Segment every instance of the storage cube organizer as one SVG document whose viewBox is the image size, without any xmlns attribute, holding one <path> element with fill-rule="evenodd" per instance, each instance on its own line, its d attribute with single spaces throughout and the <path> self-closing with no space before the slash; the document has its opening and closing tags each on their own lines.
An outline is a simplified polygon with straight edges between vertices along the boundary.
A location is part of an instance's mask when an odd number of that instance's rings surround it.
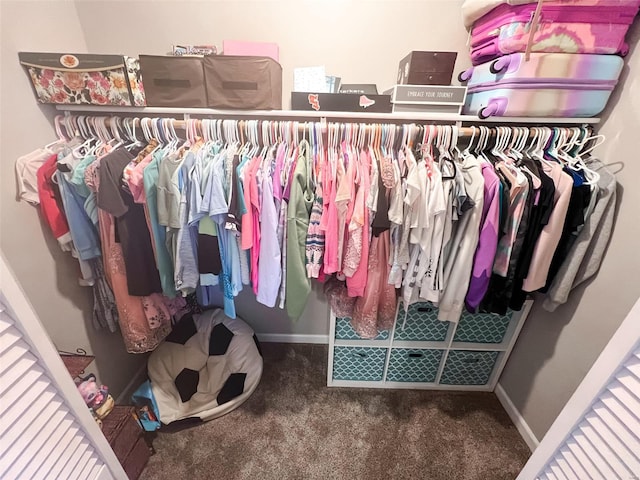
<svg viewBox="0 0 640 480">
<path fill-rule="evenodd" d="M 404 382 L 435 382 L 440 364 L 443 352 L 442 350 L 414 349 L 395 348 L 391 350 L 388 368 L 386 377 L 386 381 Z"/>
<path fill-rule="evenodd" d="M 410 305 L 406 315 L 400 300 L 393 328 L 389 331 L 382 331 L 373 339 L 362 339 L 353 329 L 349 318 L 331 316 L 330 327 L 329 367 L 327 373 L 327 386 L 379 388 L 399 388 L 486 391 L 493 391 L 533 302 L 528 299 L 520 312 L 510 311 L 505 315 L 464 313 L 458 323 L 438 321 L 438 308 L 429 302 L 421 302 Z"/>
</svg>

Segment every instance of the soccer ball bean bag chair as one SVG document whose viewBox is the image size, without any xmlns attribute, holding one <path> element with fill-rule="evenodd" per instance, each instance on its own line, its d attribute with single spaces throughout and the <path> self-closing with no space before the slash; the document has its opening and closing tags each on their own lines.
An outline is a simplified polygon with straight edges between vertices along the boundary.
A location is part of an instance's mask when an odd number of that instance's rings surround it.
<svg viewBox="0 0 640 480">
<path fill-rule="evenodd" d="M 227 413 L 238 407 L 250 396 L 257 386 L 262 375 L 263 361 L 259 344 L 254 332 L 244 321 L 227 317 L 222 310 L 216 309 L 193 315 L 185 315 L 163 342 L 151 355 L 148 361 L 148 371 L 151 387 L 161 422 L 166 425 L 173 422 L 188 423 L 211 420 Z"/>
</svg>

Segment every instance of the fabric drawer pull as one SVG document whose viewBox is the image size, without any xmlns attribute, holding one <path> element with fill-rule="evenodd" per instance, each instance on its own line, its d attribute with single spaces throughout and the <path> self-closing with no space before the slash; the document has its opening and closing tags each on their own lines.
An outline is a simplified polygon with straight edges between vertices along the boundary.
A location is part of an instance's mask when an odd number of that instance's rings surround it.
<svg viewBox="0 0 640 480">
<path fill-rule="evenodd" d="M 159 87 L 172 88 L 191 88 L 191 82 L 186 79 L 177 79 L 157 78 L 153 78 L 153 84 Z"/>
<path fill-rule="evenodd" d="M 421 353 L 409 353 L 408 356 L 410 358 L 422 358 L 423 356 L 423 354 Z"/>
<path fill-rule="evenodd" d="M 353 355 L 361 358 L 365 358 L 369 355 L 368 354 L 361 352 L 354 352 Z"/>
<path fill-rule="evenodd" d="M 430 307 L 419 307 L 416 309 L 420 312 L 431 312 L 432 310 L 432 308 Z"/>
<path fill-rule="evenodd" d="M 255 82 L 231 81 L 223 81 L 222 84 L 222 88 L 226 90 L 258 90 L 258 84 Z"/>
<path fill-rule="evenodd" d="M 479 359 L 477 358 L 467 358 L 462 360 L 466 363 L 478 363 L 479 361 Z"/>
</svg>

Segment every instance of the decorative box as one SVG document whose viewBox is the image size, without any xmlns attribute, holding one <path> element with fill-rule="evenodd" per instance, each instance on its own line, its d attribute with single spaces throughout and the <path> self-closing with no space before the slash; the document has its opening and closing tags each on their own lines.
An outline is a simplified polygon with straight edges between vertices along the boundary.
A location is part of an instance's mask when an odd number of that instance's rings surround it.
<svg viewBox="0 0 640 480">
<path fill-rule="evenodd" d="M 414 85 L 396 85 L 383 93 L 390 94 L 394 112 L 434 112 L 459 114 L 465 103 L 467 91 L 467 87 L 461 86 Z"/>
<path fill-rule="evenodd" d="M 203 63 L 202 57 L 194 56 L 164 56 L 140 55 L 140 64 L 143 77 L 145 81 L 145 90 L 147 105 L 157 107 L 207 107 L 207 98 L 205 86 Z"/>
<path fill-rule="evenodd" d="M 282 106 L 282 66 L 270 57 L 221 55 L 223 56 L 205 56 L 204 61 L 204 66 L 206 89 L 208 104 L 211 108 L 232 109 L 280 110 Z"/>
<path fill-rule="evenodd" d="M 141 86 L 140 76 L 135 60 L 119 55 L 76 54 L 19 52 L 19 61 L 25 68 L 31 80 L 37 100 L 42 103 L 67 104 L 121 105 L 144 105 L 144 92 Z"/>
<path fill-rule="evenodd" d="M 367 95 L 338 93 L 291 92 L 291 109 L 296 110 L 319 111 L 351 112 L 368 113 L 366 112 L 381 113 L 392 113 L 391 95 Z"/>
<path fill-rule="evenodd" d="M 397 83 L 403 85 L 450 85 L 452 79 L 455 63 L 457 56 L 457 52 L 412 51 L 400 61 L 398 72 Z"/>
</svg>

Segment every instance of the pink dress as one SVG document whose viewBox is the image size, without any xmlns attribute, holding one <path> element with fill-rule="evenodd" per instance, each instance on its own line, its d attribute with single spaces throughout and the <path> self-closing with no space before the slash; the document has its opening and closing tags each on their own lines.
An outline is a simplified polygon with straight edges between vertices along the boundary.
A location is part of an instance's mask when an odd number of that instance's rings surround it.
<svg viewBox="0 0 640 480">
<path fill-rule="evenodd" d="M 389 230 L 382 232 L 378 237 L 372 237 L 369 254 L 368 271 L 368 276 L 363 297 L 357 297 L 351 322 L 355 331 L 363 338 L 375 338 L 380 330 L 390 329 L 393 324 L 396 311 L 396 292 L 394 286 L 388 284 L 389 267 L 388 263 L 390 243 Z"/>
<path fill-rule="evenodd" d="M 171 313 L 165 304 L 163 295 L 156 294 L 146 297 L 135 297 L 129 295 L 125 268 L 121 245 L 115 241 L 115 225 L 113 216 L 102 209 L 98 209 L 98 215 L 104 263 L 105 276 L 114 294 L 118 311 L 119 323 L 126 349 L 130 353 L 142 353 L 154 350 L 161 341 L 167 336 L 171 329 Z M 85 172 L 85 178 L 88 187 L 95 192 L 99 189 L 99 180 L 98 171 L 100 159 L 88 166 Z"/>
<path fill-rule="evenodd" d="M 363 150 L 360 154 L 360 186 L 356 195 L 354 211 L 349 228 L 349 238 L 343 267 L 343 271 L 347 277 L 346 281 L 349 297 L 359 297 L 364 295 L 368 274 L 368 267 L 370 227 L 369 210 L 366 206 L 366 202 L 370 189 L 370 175 L 371 159 L 367 151 Z"/>
</svg>

